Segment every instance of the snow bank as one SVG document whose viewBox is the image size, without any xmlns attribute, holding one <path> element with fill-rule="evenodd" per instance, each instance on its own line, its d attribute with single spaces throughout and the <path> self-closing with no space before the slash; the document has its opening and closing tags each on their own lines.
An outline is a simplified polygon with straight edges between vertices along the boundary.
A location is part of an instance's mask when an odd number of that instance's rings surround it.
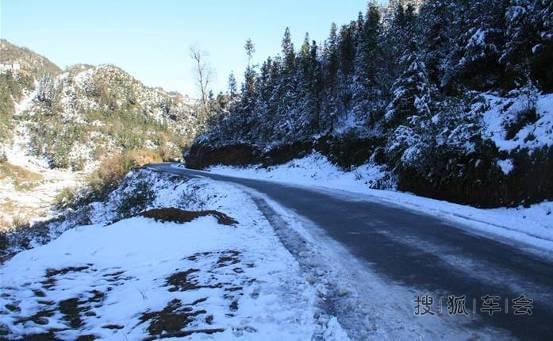
<svg viewBox="0 0 553 341">
<path fill-rule="evenodd" d="M 351 171 L 343 171 L 331 163 L 326 157 L 319 153 L 315 152 L 303 158 L 293 160 L 283 165 L 274 166 L 266 168 L 261 167 L 243 168 L 223 166 L 214 166 L 209 168 L 210 172 L 226 175 L 258 179 L 266 179 L 302 185 L 324 186 L 331 188 L 336 188 L 356 192 L 361 188 L 395 188 L 395 183 L 384 167 L 369 163 L 356 168 Z"/>
</svg>

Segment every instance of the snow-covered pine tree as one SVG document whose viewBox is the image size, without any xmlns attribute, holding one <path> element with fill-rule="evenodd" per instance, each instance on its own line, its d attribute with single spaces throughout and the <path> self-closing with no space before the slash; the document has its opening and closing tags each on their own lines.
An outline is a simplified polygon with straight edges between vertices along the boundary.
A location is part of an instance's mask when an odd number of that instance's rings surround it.
<svg viewBox="0 0 553 341">
<path fill-rule="evenodd" d="M 228 95 L 233 99 L 238 95 L 237 84 L 236 77 L 235 79 L 234 73 L 231 72 L 229 75 L 228 80 Z"/>
<path fill-rule="evenodd" d="M 437 0 L 425 2 L 422 6 L 419 14 L 422 39 L 421 38 L 424 61 L 427 67 L 429 80 L 440 88 L 442 78 L 445 72 L 445 64 L 451 45 L 451 39 L 459 33 L 456 30 L 456 25 L 454 25 L 455 5 L 452 0 Z"/>
<path fill-rule="evenodd" d="M 444 80 L 444 85 L 448 86 L 450 90 L 462 87 L 478 90 L 487 90 L 493 88 L 509 86 L 507 77 L 505 77 L 504 68 L 499 61 L 503 47 L 505 43 L 504 34 L 506 25 L 505 18 L 505 13 L 510 0 L 471 0 L 457 3 L 457 12 L 460 16 L 460 20 L 456 23 L 464 33 L 457 37 L 455 46 L 448 62 L 448 73 Z"/>
<path fill-rule="evenodd" d="M 406 71 L 397 79 L 392 89 L 392 98 L 386 110 L 385 119 L 386 123 L 389 127 L 393 127 L 403 123 L 414 116 L 421 117 L 429 117 L 431 111 L 433 87 L 428 78 L 426 66 L 419 55 L 419 53 L 416 49 L 416 43 L 411 41 L 411 46 L 408 51 L 402 59 L 402 63 L 407 65 Z"/>
<path fill-rule="evenodd" d="M 550 66 L 553 59 L 553 1 L 549 0 L 534 0 L 535 4 L 531 21 L 533 26 L 537 27 L 539 40 L 531 49 L 532 56 L 530 61 L 531 65 L 531 76 L 543 91 L 553 92 L 553 67 Z"/>
<path fill-rule="evenodd" d="M 435 88 L 429 80 L 426 67 L 422 59 L 421 53 L 417 47 L 417 42 L 413 39 L 409 44 L 408 48 L 401 62 L 406 68 L 402 75 L 397 79 L 392 89 L 392 99 L 386 110 L 385 117 L 385 122 L 389 132 L 386 150 L 391 166 L 396 167 L 400 165 L 415 165 L 423 155 L 423 150 L 429 147 L 432 143 L 431 135 L 429 131 L 433 110 L 433 98 L 435 94 Z"/>
<path fill-rule="evenodd" d="M 338 111 L 337 100 L 337 83 L 339 67 L 338 44 L 338 31 L 336 23 L 332 23 L 329 37 L 325 42 L 323 46 L 322 59 L 322 81 L 323 85 L 322 90 L 322 94 L 320 120 L 320 132 L 323 134 L 333 131 L 336 121 Z"/>
<path fill-rule="evenodd" d="M 371 125 L 377 119 L 376 115 L 380 108 L 383 101 L 382 90 L 382 84 L 378 80 L 382 70 L 381 66 L 383 62 L 382 57 L 382 52 L 380 44 L 381 26 L 381 21 L 380 10 L 375 3 L 370 3 L 367 12 L 365 21 L 358 20 L 359 28 L 356 58 L 355 61 L 355 71 L 353 97 L 353 108 L 355 115 Z"/>
</svg>

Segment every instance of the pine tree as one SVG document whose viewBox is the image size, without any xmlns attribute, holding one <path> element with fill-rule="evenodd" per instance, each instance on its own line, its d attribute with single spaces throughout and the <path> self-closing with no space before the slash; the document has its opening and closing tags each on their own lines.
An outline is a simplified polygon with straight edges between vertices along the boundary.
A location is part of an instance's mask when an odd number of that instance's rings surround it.
<svg viewBox="0 0 553 341">
<path fill-rule="evenodd" d="M 383 54 L 382 71 L 379 75 L 384 88 L 388 90 L 392 86 L 394 81 L 400 76 L 403 70 L 400 60 L 404 55 L 405 48 L 412 41 L 418 41 L 415 37 L 416 33 L 416 17 L 413 9 L 409 10 L 404 6 L 402 1 L 397 1 L 393 8 L 393 14 L 391 18 L 387 18 L 387 26 L 382 39 L 382 48 Z"/>
<path fill-rule="evenodd" d="M 326 61 L 325 70 L 326 72 L 325 83 L 331 87 L 334 87 L 336 84 L 336 79 L 339 67 L 338 50 L 338 45 L 337 26 L 334 22 L 331 27 L 330 35 L 326 43 L 325 48 L 324 57 Z"/>
<path fill-rule="evenodd" d="M 375 114 L 379 109 L 380 103 L 379 99 L 381 91 L 378 79 L 381 75 L 382 53 L 380 46 L 381 24 L 380 12 L 378 8 L 375 4 L 370 4 L 362 27 L 358 35 L 358 43 L 355 64 L 355 88 L 353 98 L 356 115 L 363 120 L 368 120 L 370 124 L 374 123 Z"/>
<path fill-rule="evenodd" d="M 284 35 L 282 41 L 282 52 L 284 60 L 285 72 L 292 73 L 295 67 L 295 57 L 294 46 L 291 39 L 291 35 L 289 27 L 286 27 Z"/>
<path fill-rule="evenodd" d="M 345 25 L 340 29 L 339 52 L 339 57 L 340 71 L 344 77 L 348 77 L 353 71 L 354 61 L 355 55 L 354 32 L 355 26 L 351 25 Z"/>
<path fill-rule="evenodd" d="M 551 62 L 553 58 L 553 1 L 549 0 L 534 0 L 535 4 L 532 17 L 532 24 L 537 28 L 539 39 L 531 49 L 531 76 L 544 91 L 553 92 L 553 67 L 551 67 Z"/>
<path fill-rule="evenodd" d="M 319 60 L 319 49 L 316 41 L 312 41 L 311 46 L 310 53 L 310 57 L 312 69 L 312 78 L 310 83 L 313 102 L 312 113 L 310 120 L 310 124 L 311 128 L 315 134 L 321 134 L 321 126 L 320 117 L 322 109 L 321 104 L 321 95 L 324 89 L 324 78 L 321 64 Z"/>
<path fill-rule="evenodd" d="M 408 65 L 407 69 L 398 79 L 394 84 L 392 91 L 393 97 L 387 109 L 385 117 L 388 126 L 394 126 L 403 123 L 407 120 L 411 120 L 415 117 L 429 117 L 431 113 L 432 94 L 434 90 L 428 78 L 427 73 L 426 66 L 419 56 L 415 42 L 411 42 L 411 46 L 402 61 L 403 64 Z"/>
<path fill-rule="evenodd" d="M 248 39 L 245 44 L 244 48 L 245 48 L 248 59 L 248 67 L 250 67 L 253 56 L 255 52 L 255 46 L 252 40 L 250 39 Z"/>
<path fill-rule="evenodd" d="M 458 34 L 455 30 L 455 25 L 451 24 L 455 21 L 455 10 L 456 6 L 452 4 L 452 0 L 437 0 L 427 2 L 423 5 L 420 11 L 420 16 L 422 28 L 424 56 L 424 61 L 427 67 L 429 80 L 440 87 L 445 72 L 444 65 L 452 45 L 452 37 Z"/>
<path fill-rule="evenodd" d="M 237 82 L 233 72 L 231 72 L 228 79 L 228 93 L 231 99 L 235 98 L 237 95 Z"/>
<path fill-rule="evenodd" d="M 415 41 L 411 41 L 407 51 L 401 61 L 407 68 L 394 84 L 392 91 L 393 95 L 385 113 L 385 123 L 388 128 L 386 152 L 389 161 L 394 168 L 408 166 L 415 166 L 420 163 L 426 151 L 432 148 L 433 142 L 433 132 L 429 131 L 432 127 L 431 123 L 433 111 L 433 102 L 435 90 L 428 77 L 426 66 L 422 60 Z"/>
<path fill-rule="evenodd" d="M 457 39 L 456 46 L 448 66 L 451 70 L 451 75 L 447 78 L 448 83 L 454 82 L 454 84 L 448 84 L 449 88 L 462 86 L 477 90 L 485 90 L 497 87 L 509 87 L 508 81 L 505 76 L 505 71 L 499 60 L 504 46 L 505 16 L 508 0 L 473 0 L 465 3 L 463 14 L 463 21 L 461 25 L 465 27 L 465 32 Z"/>
<path fill-rule="evenodd" d="M 310 44 L 309 33 L 306 33 L 305 36 L 303 43 L 300 49 L 299 56 L 299 63 L 301 66 L 301 70 L 304 76 L 305 77 L 309 78 L 311 66 L 311 55 L 310 57 L 311 49 Z"/>
</svg>

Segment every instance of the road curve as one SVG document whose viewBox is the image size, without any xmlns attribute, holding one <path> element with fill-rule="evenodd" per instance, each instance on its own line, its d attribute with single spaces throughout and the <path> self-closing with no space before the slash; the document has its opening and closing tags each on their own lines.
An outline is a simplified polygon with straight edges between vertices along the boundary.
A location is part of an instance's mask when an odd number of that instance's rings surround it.
<svg viewBox="0 0 553 341">
<path fill-rule="evenodd" d="M 305 217 L 323 229 L 332 238 L 343 245 L 356 257 L 365 261 L 382 277 L 396 284 L 416 289 L 422 293 L 431 293 L 435 300 L 449 296 L 465 296 L 467 312 L 480 315 L 473 328 L 489 327 L 510 333 L 515 338 L 529 340 L 553 340 L 553 263 L 516 247 L 502 243 L 481 235 L 476 235 L 460 226 L 445 220 L 388 204 L 361 200 L 354 201 L 330 194 L 305 188 L 259 180 L 237 178 L 173 167 L 169 163 L 149 166 L 158 171 L 191 176 L 201 175 L 212 179 L 244 185 L 266 195 L 284 207 L 288 208 Z M 532 304 L 524 303 L 522 299 L 512 302 L 522 295 L 533 300 Z M 499 296 L 499 300 L 490 298 L 485 305 L 485 296 Z M 527 315 L 524 306 L 530 306 L 532 315 Z M 495 307 L 502 310 L 489 315 Z M 413 296 L 413 309 L 417 306 Z"/>
</svg>

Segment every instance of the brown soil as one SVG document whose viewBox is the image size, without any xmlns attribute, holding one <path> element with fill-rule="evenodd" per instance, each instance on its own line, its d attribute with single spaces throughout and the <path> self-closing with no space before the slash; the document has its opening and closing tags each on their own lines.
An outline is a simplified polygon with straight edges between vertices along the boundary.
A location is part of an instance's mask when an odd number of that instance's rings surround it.
<svg viewBox="0 0 553 341">
<path fill-rule="evenodd" d="M 150 335 L 155 338 L 158 337 L 181 337 L 191 335 L 195 333 L 205 333 L 210 334 L 225 331 L 222 329 L 208 329 L 183 331 L 183 329 L 198 316 L 201 315 L 206 314 L 206 310 L 194 310 L 194 305 L 202 301 L 203 300 L 199 300 L 190 304 L 184 304 L 178 299 L 174 299 L 168 303 L 164 309 L 160 311 L 143 313 L 139 319 L 141 324 L 147 321 L 150 323 L 147 329 Z"/>
<path fill-rule="evenodd" d="M 189 222 L 197 218 L 205 216 L 212 216 L 216 218 L 219 224 L 228 225 L 234 225 L 238 223 L 236 220 L 230 217 L 225 214 L 218 211 L 213 210 L 201 211 L 189 211 L 183 210 L 176 208 L 161 208 L 157 209 L 153 209 L 142 212 L 137 215 L 154 219 L 157 221 L 179 223 L 184 223 Z"/>
</svg>

